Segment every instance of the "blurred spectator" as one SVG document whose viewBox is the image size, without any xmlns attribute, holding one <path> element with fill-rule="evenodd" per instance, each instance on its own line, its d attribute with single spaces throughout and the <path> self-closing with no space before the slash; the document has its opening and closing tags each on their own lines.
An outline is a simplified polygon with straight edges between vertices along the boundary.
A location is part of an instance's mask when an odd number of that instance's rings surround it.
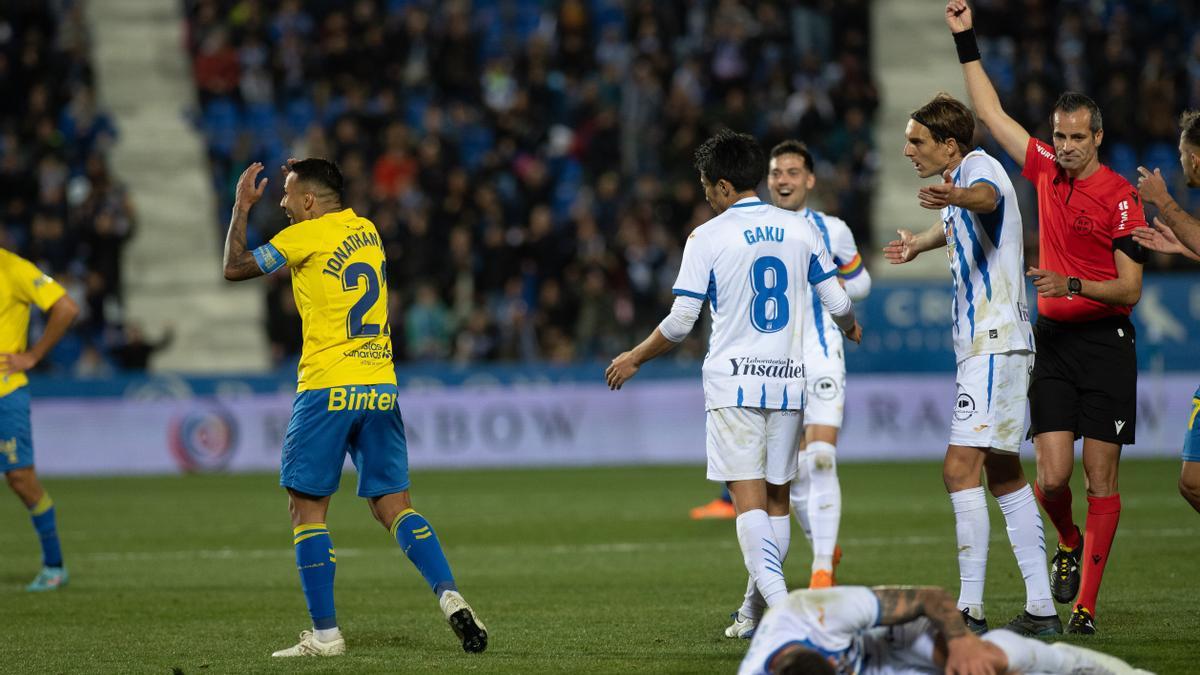
<svg viewBox="0 0 1200 675">
<path fill-rule="evenodd" d="M 869 72 L 869 3 L 864 0 L 716 1 L 511 0 L 503 3 L 360 0 L 345 3 L 290 0 L 186 0 L 190 52 L 201 104 L 197 119 L 208 141 L 221 222 L 230 207 L 234 179 L 250 160 L 276 165 L 289 156 L 326 156 L 339 162 L 346 179 L 348 205 L 378 224 L 389 256 L 388 278 L 397 358 L 452 358 L 459 361 L 596 359 L 655 324 L 670 307 L 670 287 L 689 231 L 712 215 L 700 193 L 691 157 L 695 147 L 722 125 L 759 135 L 765 147 L 792 136 L 806 140 L 817 156 L 822 208 L 847 216 L 864 251 L 871 250 L 869 217 L 875 167 L 871 127 L 879 96 Z M 283 335 L 294 320 L 283 276 L 268 289 L 268 332 L 277 363 L 293 359 L 299 344 Z M 251 245 L 262 242 L 285 224 L 268 213 L 250 224 Z M 679 354 L 704 353 L 695 337 Z"/>
<path fill-rule="evenodd" d="M 147 371 L 151 358 L 154 354 L 167 348 L 173 342 L 175 334 L 173 326 L 169 324 L 165 327 L 161 338 L 156 341 L 148 341 L 140 324 L 132 321 L 127 323 L 124 329 L 122 342 L 111 350 L 112 356 L 119 368 L 126 371 Z"/>
<path fill-rule="evenodd" d="M 63 0 L 55 2 L 17 1 L 6 3 L 0 14 L 0 243 L 35 262 L 40 268 L 59 279 L 81 306 L 81 315 L 66 338 L 40 368 L 94 373 L 106 366 L 105 336 L 122 318 L 122 258 L 126 244 L 135 231 L 135 212 L 124 185 L 109 170 L 108 153 L 118 134 L 111 116 L 97 103 L 90 58 L 90 38 L 79 0 Z"/>
</svg>

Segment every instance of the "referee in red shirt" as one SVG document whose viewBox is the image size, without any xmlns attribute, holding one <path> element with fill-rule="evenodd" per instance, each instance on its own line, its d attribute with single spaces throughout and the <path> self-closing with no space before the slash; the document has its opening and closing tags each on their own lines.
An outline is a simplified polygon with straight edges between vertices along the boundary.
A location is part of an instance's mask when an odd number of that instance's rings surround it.
<svg viewBox="0 0 1200 675">
<path fill-rule="evenodd" d="M 1141 295 L 1143 250 L 1132 237 L 1133 229 L 1146 225 L 1140 197 L 1131 184 L 1099 162 L 1097 151 L 1103 137 L 1101 114 L 1093 100 L 1073 91 L 1061 95 L 1052 110 L 1053 147 L 1036 139 L 1005 113 L 982 65 L 966 0 L 949 0 L 945 19 L 953 32 L 968 89 L 977 114 L 1008 154 L 1023 167 L 1023 175 L 1037 186 L 1039 212 L 1040 266 L 1029 270 L 1038 293 L 1038 319 L 1034 329 L 1036 354 L 1030 386 L 1031 429 L 1037 458 L 1036 496 L 1059 533 L 1059 544 L 1050 569 L 1052 593 L 1058 602 L 1075 603 L 1066 632 L 1088 634 L 1095 633 L 1096 599 L 1122 505 L 1116 488 L 1121 445 L 1134 443 L 1137 374 L 1133 327 L 1128 317 Z M 1083 465 L 1087 480 L 1088 515 L 1084 533 L 1074 524 L 1069 483 L 1074 463 L 1074 440 L 1083 436 Z"/>
</svg>

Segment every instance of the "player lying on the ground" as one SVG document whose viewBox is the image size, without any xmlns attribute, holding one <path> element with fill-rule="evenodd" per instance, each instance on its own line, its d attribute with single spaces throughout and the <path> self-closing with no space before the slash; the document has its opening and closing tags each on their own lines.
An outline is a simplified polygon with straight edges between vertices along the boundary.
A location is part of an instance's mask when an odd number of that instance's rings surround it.
<svg viewBox="0 0 1200 675">
<path fill-rule="evenodd" d="M 1132 675 L 1145 673 L 1110 655 L 1064 643 L 1049 644 L 1002 629 L 977 636 L 964 625 L 952 596 L 939 587 L 877 587 L 848 586 L 825 589 L 793 591 L 782 605 L 769 610 L 761 622 L 739 670 L 739 675 L 853 675 L 911 675 L 937 673 L 981 675 L 1087 673 L 1091 675 Z"/>
<path fill-rule="evenodd" d="M 1145 248 L 1163 253 L 1177 253 L 1196 261 L 1200 261 L 1200 220 L 1187 214 L 1171 196 L 1159 168 L 1152 173 L 1144 167 L 1139 167 L 1140 176 L 1138 183 L 1139 193 L 1144 203 L 1158 207 L 1161 216 L 1155 219 L 1153 227 L 1137 228 L 1133 233 L 1134 238 Z M 1200 388 L 1193 397 L 1192 411 L 1188 419 L 1187 433 L 1182 453 L 1183 462 L 1179 484 L 1180 494 L 1200 513 L 1200 429 L 1197 425 L 1197 413 L 1200 409 Z M 1181 135 L 1179 145 L 1180 163 L 1189 188 L 1200 188 L 1200 111 L 1192 110 L 1182 114 L 1180 119 Z"/>
</svg>

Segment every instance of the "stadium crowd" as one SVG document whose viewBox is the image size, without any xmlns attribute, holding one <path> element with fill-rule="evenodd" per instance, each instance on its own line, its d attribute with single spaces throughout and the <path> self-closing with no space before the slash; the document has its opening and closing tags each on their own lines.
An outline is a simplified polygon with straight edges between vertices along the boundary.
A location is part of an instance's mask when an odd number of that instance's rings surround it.
<svg viewBox="0 0 1200 675">
<path fill-rule="evenodd" d="M 1052 136 L 1047 112 L 1060 92 L 1071 89 L 1092 95 L 1102 111 L 1105 132 L 1100 160 L 1136 185 L 1138 165 L 1161 169 L 1183 207 L 1193 211 L 1200 203 L 1200 194 L 1187 191 L 1178 159 L 1179 110 L 1200 107 L 1200 32 L 1193 30 L 1200 19 L 1200 9 L 1193 3 L 1152 2 L 1145 0 L 1105 0 L 1098 2 L 1074 2 L 978 0 L 974 4 L 984 65 L 1009 113 L 1035 137 L 1048 141 Z M 1018 178 L 1020 171 L 995 145 L 988 148 L 994 156 L 1004 157 L 1018 193 L 1026 226 L 1026 258 L 1037 261 L 1037 204 L 1032 182 Z M 1151 255 L 1150 269 L 1172 269 L 1192 266 L 1181 256 Z"/>
<path fill-rule="evenodd" d="M 58 2 L 11 2 L 0 16 L 0 219 L 0 245 L 27 258 L 60 281 L 82 310 L 71 332 L 39 367 L 87 376 L 127 365 L 121 357 L 126 344 L 122 323 L 122 255 L 126 244 L 136 231 L 136 214 L 127 191 L 108 163 L 108 152 L 118 134 L 112 118 L 97 102 L 90 52 L 90 41 L 80 2 L 65 0 Z"/>
<path fill-rule="evenodd" d="M 871 122 L 879 98 L 869 73 L 869 29 L 866 2 L 625 2 L 614 0 L 432 2 L 359 0 L 352 2 L 190 0 L 188 38 L 215 183 L 222 198 L 217 219 L 228 218 L 233 182 L 251 160 L 277 165 L 289 156 L 321 156 L 336 159 L 346 176 L 348 204 L 377 223 L 389 252 L 393 334 L 398 358 L 562 361 L 607 355 L 660 319 L 671 302 L 670 286 L 687 232 L 711 216 L 691 165 L 693 148 L 719 125 L 747 131 L 769 144 L 793 136 L 809 141 L 819 159 L 823 207 L 846 218 L 866 243 L 874 169 Z M 274 278 L 268 297 L 268 332 L 278 362 L 299 353 L 299 325 L 287 277 Z M 285 224 L 265 208 L 250 224 L 251 245 L 263 242 Z M 694 357 L 704 352 L 699 339 L 682 353 Z"/>
</svg>

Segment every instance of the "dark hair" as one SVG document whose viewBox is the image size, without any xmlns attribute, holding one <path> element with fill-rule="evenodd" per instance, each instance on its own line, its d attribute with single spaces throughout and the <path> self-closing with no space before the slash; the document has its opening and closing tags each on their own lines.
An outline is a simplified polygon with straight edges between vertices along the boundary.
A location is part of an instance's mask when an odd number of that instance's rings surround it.
<svg viewBox="0 0 1200 675">
<path fill-rule="evenodd" d="M 777 658 L 772 665 L 770 672 L 774 675 L 836 675 L 837 671 L 825 656 L 814 650 L 803 647 L 798 647 L 788 651 Z"/>
<path fill-rule="evenodd" d="M 789 139 L 781 142 L 772 148 L 769 157 L 773 159 L 786 154 L 795 154 L 800 156 L 806 169 L 810 172 L 814 172 L 815 164 L 812 156 L 805 143 L 793 139 Z"/>
<path fill-rule="evenodd" d="M 1194 147 L 1200 149 L 1200 110 L 1190 110 L 1182 113 L 1179 122 L 1183 139 L 1185 143 Z"/>
<path fill-rule="evenodd" d="M 289 170 L 297 175 L 297 180 L 306 182 L 332 192 L 339 202 L 341 201 L 344 183 L 342 174 L 336 164 L 331 161 L 320 158 L 308 158 L 291 163 Z"/>
<path fill-rule="evenodd" d="M 910 118 L 928 128 L 934 141 L 942 143 L 954 138 L 964 156 L 968 152 L 973 140 L 975 128 L 975 116 L 965 104 L 946 93 L 940 91 L 933 99 L 912 113 Z"/>
<path fill-rule="evenodd" d="M 747 134 L 739 134 L 723 128 L 696 148 L 694 159 L 695 167 L 705 179 L 714 184 L 722 179 L 728 180 L 738 192 L 755 189 L 766 174 L 766 160 L 762 150 L 755 138 Z"/>
<path fill-rule="evenodd" d="M 1078 92 L 1068 91 L 1060 95 L 1054 105 L 1051 118 L 1051 123 L 1053 127 L 1053 113 L 1058 112 L 1071 113 L 1081 109 L 1087 109 L 1090 115 L 1090 130 L 1093 134 L 1103 129 L 1103 124 L 1101 112 L 1095 101 L 1086 95 Z"/>
</svg>

